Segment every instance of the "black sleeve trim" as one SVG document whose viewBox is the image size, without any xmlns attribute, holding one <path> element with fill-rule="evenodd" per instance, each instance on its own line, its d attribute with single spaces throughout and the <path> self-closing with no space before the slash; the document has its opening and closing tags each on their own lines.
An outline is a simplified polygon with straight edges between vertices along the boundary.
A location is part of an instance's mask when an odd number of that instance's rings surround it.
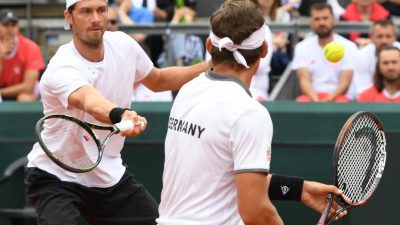
<svg viewBox="0 0 400 225">
<path fill-rule="evenodd" d="M 267 169 L 242 169 L 240 170 L 236 170 L 235 169 L 234 174 L 245 173 L 249 173 L 253 172 L 258 173 L 256 172 L 260 173 L 264 173 L 268 174 L 269 172 L 269 170 Z"/>
</svg>

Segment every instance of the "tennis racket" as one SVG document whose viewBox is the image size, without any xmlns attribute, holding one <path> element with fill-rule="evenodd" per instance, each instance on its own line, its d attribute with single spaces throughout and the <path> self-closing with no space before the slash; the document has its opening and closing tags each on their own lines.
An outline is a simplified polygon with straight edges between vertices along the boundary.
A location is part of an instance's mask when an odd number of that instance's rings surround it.
<svg viewBox="0 0 400 225">
<path fill-rule="evenodd" d="M 40 145 L 49 158 L 59 166 L 66 170 L 77 173 L 84 173 L 93 170 L 100 163 L 105 147 L 111 136 L 122 131 L 128 130 L 134 127 L 133 121 L 129 120 L 123 121 L 112 126 L 108 126 L 98 125 L 82 121 L 71 116 L 60 114 L 51 114 L 40 119 L 37 123 L 35 129 L 36 136 Z M 94 129 L 105 132 L 105 137 L 101 143 L 100 140 Z"/>
<path fill-rule="evenodd" d="M 332 193 L 328 194 L 327 199 L 327 203 L 322 213 L 317 225 L 326 225 L 331 224 L 340 213 L 353 207 L 361 206 L 368 201 L 376 189 L 382 177 L 386 161 L 386 141 L 383 127 L 378 118 L 371 113 L 367 112 L 357 112 L 350 117 L 346 122 L 340 132 L 335 145 L 333 159 L 333 180 L 335 185 L 343 191 L 343 195 L 335 197 Z M 334 199 L 340 207 L 333 216 L 329 218 L 329 213 L 333 203 Z"/>
</svg>

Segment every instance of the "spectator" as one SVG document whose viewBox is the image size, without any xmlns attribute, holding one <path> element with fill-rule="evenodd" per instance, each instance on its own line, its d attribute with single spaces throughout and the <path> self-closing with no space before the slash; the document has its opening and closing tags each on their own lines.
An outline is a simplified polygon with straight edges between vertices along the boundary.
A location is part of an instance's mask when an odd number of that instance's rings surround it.
<svg viewBox="0 0 400 225">
<path fill-rule="evenodd" d="M 363 48 L 359 50 L 356 57 L 357 59 L 355 62 L 355 71 L 352 84 L 351 91 L 352 95 L 356 96 L 369 87 L 373 84 L 373 77 L 375 73 L 376 67 L 377 58 L 376 56 L 378 51 L 382 48 L 388 45 L 393 45 L 400 48 L 400 43 L 396 41 L 396 31 L 394 23 L 390 20 L 382 20 L 378 21 L 375 21 L 371 27 L 370 38 L 372 42 Z"/>
<path fill-rule="evenodd" d="M 288 37 L 288 33 L 282 32 L 275 32 L 272 37 L 272 45 L 269 50 L 272 54 L 271 63 L 271 73 L 279 75 L 283 73 L 290 61 L 290 58 L 287 52 L 287 46 L 289 43 Z M 273 0 L 251 0 L 255 3 L 261 8 L 266 22 L 269 23 L 273 22 L 280 23 L 290 23 L 290 15 L 289 13 L 278 8 L 280 2 Z"/>
<path fill-rule="evenodd" d="M 345 21 L 352 21 L 356 22 L 361 21 L 374 21 L 387 19 L 391 18 L 389 12 L 378 3 L 374 0 L 353 0 L 353 2 L 348 5 L 343 13 L 340 18 L 340 20 Z M 368 39 L 368 34 L 362 34 L 358 32 L 351 32 L 348 36 L 349 39 L 357 44 L 360 48 L 363 47 L 370 42 L 369 37 Z"/>
<path fill-rule="evenodd" d="M 360 94 L 357 99 L 360 102 L 373 102 L 396 103 L 400 103 L 400 50 L 393 46 L 386 46 L 379 51 L 378 56 L 378 60 L 376 64 L 376 71 L 374 77 L 374 83 L 371 87 Z"/>
<path fill-rule="evenodd" d="M 132 0 L 133 7 L 140 8 L 146 8 L 152 11 L 156 6 L 156 0 Z"/>
<path fill-rule="evenodd" d="M 156 6 L 153 10 L 154 20 L 157 22 L 169 22 L 171 21 L 174 14 L 175 7 L 174 2 L 176 1 L 172 0 L 157 0 L 156 2 Z M 157 61 L 160 56 L 160 55 L 164 50 L 164 43 L 163 36 L 159 35 L 148 35 L 146 38 L 145 42 L 148 47 L 149 45 L 149 54 L 151 59 L 155 65 L 160 66 L 162 66 L 157 63 Z"/>
<path fill-rule="evenodd" d="M 174 2 L 176 1 L 172 0 L 157 0 L 156 2 L 156 6 L 153 10 L 153 14 L 155 19 L 155 21 L 171 21 L 172 18 L 174 14 L 175 5 Z"/>
<path fill-rule="evenodd" d="M 153 23 L 154 21 L 153 13 L 149 9 L 140 7 L 134 7 L 132 4 L 131 0 L 115 0 L 115 3 L 111 5 L 115 8 L 115 9 L 118 15 L 119 21 L 121 25 L 125 25 L 142 24 L 146 24 Z M 131 36 L 140 44 L 142 48 L 147 49 L 147 46 L 143 43 L 146 38 L 146 34 L 142 33 L 135 33 L 130 35 Z"/>
<path fill-rule="evenodd" d="M 116 11 L 113 7 L 109 6 L 108 8 L 108 12 L 107 29 L 109 31 L 115 31 L 119 30 L 118 23 L 118 15 Z"/>
<path fill-rule="evenodd" d="M 183 66 L 184 65 L 191 65 L 200 62 L 204 60 L 204 54 L 205 48 L 202 39 L 197 35 L 189 33 L 172 33 L 169 37 L 168 48 L 169 46 L 169 55 L 164 52 L 161 54 L 158 60 L 158 64 L 164 66 L 162 67 L 173 65 Z M 174 24 L 191 24 L 195 22 L 196 18 L 196 13 L 191 7 L 183 5 L 175 8 L 173 17 L 171 23 Z"/>
<path fill-rule="evenodd" d="M 145 86 L 139 82 L 136 82 L 133 87 L 134 91 L 133 90 L 132 100 L 137 102 L 140 101 L 172 101 L 172 95 L 171 91 L 155 92 L 149 89 Z M 118 17 L 116 12 L 113 7 L 108 7 L 108 13 L 107 15 L 108 19 L 107 27 L 107 31 L 118 31 L 119 29 L 117 22 L 117 17 Z"/>
<path fill-rule="evenodd" d="M 161 67 L 176 65 L 178 66 L 191 65 L 204 61 L 205 55 L 205 50 L 204 43 L 203 39 L 199 36 L 195 34 L 189 32 L 187 33 L 171 33 L 168 37 L 167 41 L 168 51 L 163 51 L 160 55 L 156 63 Z M 176 1 L 176 6 L 174 10 L 174 14 L 171 21 L 171 24 L 193 24 L 196 20 L 196 11 L 194 10 L 197 2 L 190 1 L 192 2 L 186 1 Z M 176 96 L 177 91 L 173 91 L 173 96 Z"/>
<path fill-rule="evenodd" d="M 41 70 L 45 67 L 42 55 L 39 46 L 31 40 L 22 36 L 19 32 L 18 18 L 12 10 L 8 9 L 1 9 L 0 12 L 0 75 L 0 94 L 3 100 L 32 101 L 36 100 L 38 96 L 35 90 L 36 85 L 39 79 Z"/>
<path fill-rule="evenodd" d="M 356 45 L 350 41 L 332 31 L 335 24 L 335 20 L 331 6 L 325 3 L 314 3 L 311 8 L 311 16 L 310 25 L 312 30 L 317 34 L 298 43 L 295 47 L 295 52 L 292 66 L 298 75 L 300 87 L 303 94 L 295 100 L 302 102 L 317 101 L 347 102 L 351 99 L 345 96 L 350 84 L 353 72 L 353 59 L 357 49 Z M 323 47 L 331 41 L 336 41 L 342 44 L 345 49 L 345 56 L 339 63 L 330 63 L 324 56 Z"/>
<path fill-rule="evenodd" d="M 123 25 L 129 25 L 137 23 L 139 24 L 146 23 L 153 23 L 154 21 L 154 17 L 152 11 L 144 7 L 134 7 L 131 0 L 115 0 L 114 5 L 117 9 L 120 18 Z"/>
<path fill-rule="evenodd" d="M 400 0 L 376 0 L 387 10 L 388 10 L 391 15 L 400 16 Z"/>
<path fill-rule="evenodd" d="M 196 15 L 195 6 L 197 5 L 192 3 L 189 5 L 185 5 L 183 0 L 182 2 L 177 2 L 178 6 L 177 4 L 174 11 L 174 14 L 171 22 L 175 24 L 184 23 L 190 23 L 194 22 Z"/>
<path fill-rule="evenodd" d="M 299 10 L 302 3 L 302 0 L 280 0 L 280 5 L 279 10 L 281 10 L 287 12 L 291 15 L 291 19 L 294 20 L 295 20 L 299 19 L 300 15 L 300 11 Z M 273 1 L 277 1 L 279 0 L 275 0 Z"/>
</svg>

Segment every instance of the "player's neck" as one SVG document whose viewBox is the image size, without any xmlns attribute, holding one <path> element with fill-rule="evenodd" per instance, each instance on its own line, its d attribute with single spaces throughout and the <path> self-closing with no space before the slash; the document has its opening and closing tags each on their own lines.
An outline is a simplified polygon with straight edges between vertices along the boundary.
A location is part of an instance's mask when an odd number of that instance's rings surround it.
<svg viewBox="0 0 400 225">
<path fill-rule="evenodd" d="M 246 69 L 238 70 L 232 67 L 224 65 L 213 65 L 212 68 L 212 70 L 214 73 L 227 75 L 232 76 L 242 81 L 248 89 L 250 86 L 250 84 L 253 76 L 257 70 L 256 66 L 252 65 L 249 69 Z"/>
<path fill-rule="evenodd" d="M 396 94 L 400 89 L 399 84 L 400 84 L 400 80 L 393 81 L 385 80 L 384 81 L 384 86 L 387 92 L 392 95 Z"/>
<path fill-rule="evenodd" d="M 329 36 L 324 38 L 318 38 L 318 42 L 321 47 L 323 47 L 327 44 L 333 41 L 333 34 Z"/>
<path fill-rule="evenodd" d="M 74 37 L 73 41 L 75 47 L 82 57 L 91 62 L 99 62 L 103 60 L 104 56 L 104 47 L 103 42 L 96 46 L 93 45 L 91 46 Z"/>
</svg>

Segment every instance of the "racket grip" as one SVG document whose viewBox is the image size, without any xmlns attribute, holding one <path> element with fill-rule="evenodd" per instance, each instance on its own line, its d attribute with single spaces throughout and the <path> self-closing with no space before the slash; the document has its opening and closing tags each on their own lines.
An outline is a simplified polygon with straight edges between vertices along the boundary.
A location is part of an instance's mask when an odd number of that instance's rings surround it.
<svg viewBox="0 0 400 225">
<path fill-rule="evenodd" d="M 133 128 L 134 126 L 134 124 L 132 120 L 126 120 L 122 121 L 118 123 L 114 124 L 120 131 L 125 131 Z"/>
<path fill-rule="evenodd" d="M 329 193 L 327 197 L 327 203 L 323 211 L 322 212 L 321 216 L 317 224 L 318 225 L 326 225 L 326 221 L 329 215 L 330 210 L 332 205 L 333 199 L 333 193 Z"/>
</svg>

